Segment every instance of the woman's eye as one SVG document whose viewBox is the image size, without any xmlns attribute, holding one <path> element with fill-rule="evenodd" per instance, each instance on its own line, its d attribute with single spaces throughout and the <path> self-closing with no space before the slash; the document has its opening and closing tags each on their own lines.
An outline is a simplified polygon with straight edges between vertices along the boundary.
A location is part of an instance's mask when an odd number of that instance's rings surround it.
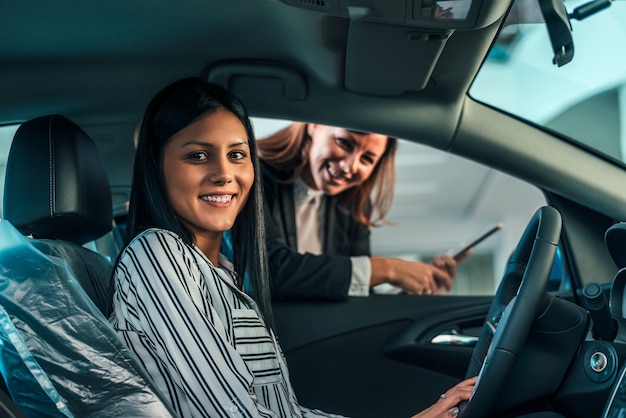
<svg viewBox="0 0 626 418">
<path fill-rule="evenodd" d="M 364 163 L 370 165 L 374 164 L 374 162 L 373 158 L 367 156 L 363 156 L 362 159 Z"/>
<path fill-rule="evenodd" d="M 351 142 L 347 139 L 339 137 L 336 137 L 335 140 L 339 145 L 343 147 L 348 149 L 351 148 Z"/>
<path fill-rule="evenodd" d="M 243 151 L 233 151 L 229 153 L 229 157 L 232 159 L 236 160 L 240 160 L 245 158 L 247 157 L 247 153 Z"/>
<path fill-rule="evenodd" d="M 207 157 L 206 153 L 202 152 L 195 152 L 190 154 L 189 154 L 187 158 L 190 160 L 195 161 L 203 161 L 207 160 L 208 157 Z"/>
</svg>

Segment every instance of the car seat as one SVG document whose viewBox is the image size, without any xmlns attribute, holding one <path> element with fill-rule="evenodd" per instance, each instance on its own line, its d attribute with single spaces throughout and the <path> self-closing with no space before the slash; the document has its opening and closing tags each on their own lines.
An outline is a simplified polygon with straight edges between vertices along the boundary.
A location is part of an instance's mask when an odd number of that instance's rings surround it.
<svg viewBox="0 0 626 418">
<path fill-rule="evenodd" d="M 112 296 L 109 286 L 112 267 L 109 259 L 86 248 L 81 245 L 108 232 L 112 224 L 111 198 L 107 174 L 96 145 L 83 130 L 63 116 L 51 115 L 25 122 L 16 133 L 9 154 L 5 179 L 4 218 L 0 224 L 0 370 L 12 399 L 27 416 L 133 417 L 176 416 L 155 388 L 139 361 L 113 330 L 106 317 L 110 311 Z"/>
<path fill-rule="evenodd" d="M 40 251 L 66 259 L 80 283 L 92 300 L 105 316 L 110 315 L 112 299 L 110 292 L 112 267 L 110 260 L 81 246 L 86 243 L 101 237 L 112 230 L 112 203 L 107 173 L 97 147 L 84 131 L 68 119 L 59 115 L 51 115 L 37 118 L 22 124 L 15 134 L 7 161 L 3 210 L 4 218 L 10 222 L 23 234 L 36 239 L 33 243 Z"/>
</svg>

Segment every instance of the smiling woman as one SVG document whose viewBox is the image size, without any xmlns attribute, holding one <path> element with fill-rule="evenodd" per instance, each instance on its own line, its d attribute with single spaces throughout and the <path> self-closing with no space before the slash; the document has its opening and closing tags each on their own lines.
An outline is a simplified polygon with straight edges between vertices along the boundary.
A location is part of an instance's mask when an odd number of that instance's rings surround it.
<svg viewBox="0 0 626 418">
<path fill-rule="evenodd" d="M 284 367 L 271 331 L 272 319 L 264 257 L 260 191 L 254 134 L 243 105 L 225 89 L 196 78 L 187 78 L 171 84 L 156 95 L 146 110 L 139 135 L 129 209 L 127 245 L 118 258 L 114 274 L 115 292 L 111 321 L 114 327 L 143 362 L 147 370 L 180 416 L 218 416 L 225 412 L 268 411 L 284 404 L 288 409 L 297 408 L 291 389 L 283 374 Z M 233 228 L 235 264 L 219 256 L 222 232 Z M 242 283 L 245 271 L 249 279 L 252 297 L 244 293 Z"/>
<path fill-rule="evenodd" d="M 193 234 L 196 246 L 207 255 L 214 265 L 219 265 L 219 252 L 221 240 L 222 231 L 229 230 L 246 202 L 254 180 L 254 170 L 246 130 L 237 117 L 227 111 L 218 110 L 205 116 L 201 116 L 195 121 L 175 134 L 163 149 L 163 178 L 168 199 L 181 222 Z"/>
<path fill-rule="evenodd" d="M 445 295 L 492 295 L 499 282 L 500 275 L 528 220 L 537 208 L 545 204 L 545 198 L 536 187 L 497 170 L 431 147 L 399 138 L 393 166 L 387 168 L 391 172 L 380 183 L 379 201 L 386 202 L 383 211 L 388 222 L 380 222 L 370 229 L 371 255 L 426 262 L 477 235 L 490 226 L 502 222 L 506 225 L 502 232 L 477 246 L 470 257 L 458 264 L 457 274 L 450 291 Z M 257 117 L 252 119 L 260 147 L 267 147 L 266 143 L 278 133 L 304 129 L 307 124 L 294 124 L 290 121 Z M 276 145 L 285 161 L 296 160 L 303 144 L 285 148 L 281 139 L 277 137 Z M 385 283 L 372 288 L 373 293 L 398 293 L 401 289 Z M 299 297 L 324 297 L 319 287 Z M 277 193 L 268 193 L 269 205 L 274 206 Z"/>
<path fill-rule="evenodd" d="M 188 78 L 169 85 L 152 100 L 146 112 L 139 137 L 129 212 L 129 241 L 119 257 L 113 274 L 115 290 L 111 324 L 140 360 L 180 417 L 217 416 L 320 417 L 338 416 L 300 406 L 289 380 L 286 364 L 275 336 L 267 291 L 269 283 L 265 260 L 259 168 L 253 132 L 245 110 L 239 101 L 226 90 L 197 78 Z M 458 402 L 469 399 L 475 379 L 468 379 L 448 391 L 446 396 L 416 417 L 437 418 L 455 409 Z M 235 266 L 219 254 L 222 234 L 232 228 L 234 240 Z M 242 280 L 245 271 L 249 280 L 250 294 L 244 292 Z M 137 200 L 148 196 L 159 201 Z"/>
<path fill-rule="evenodd" d="M 431 262 L 410 261 L 388 257 L 371 257 L 369 229 L 380 221 L 385 223 L 385 216 L 390 207 L 395 185 L 395 153 L 398 139 L 388 136 L 323 125 L 294 122 L 289 126 L 259 142 L 259 155 L 263 168 L 266 218 L 270 267 L 272 275 L 273 295 L 276 299 L 312 299 L 341 300 L 351 296 L 369 296 L 370 288 L 387 282 L 409 294 L 430 294 L 451 290 L 457 262 L 467 257 L 469 251 L 456 260 L 448 255 L 434 257 Z"/>
</svg>

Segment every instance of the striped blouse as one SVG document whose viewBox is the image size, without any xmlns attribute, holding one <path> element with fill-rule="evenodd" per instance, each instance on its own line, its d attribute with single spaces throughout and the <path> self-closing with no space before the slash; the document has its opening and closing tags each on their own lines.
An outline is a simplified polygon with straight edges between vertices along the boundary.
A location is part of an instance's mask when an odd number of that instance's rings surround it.
<svg viewBox="0 0 626 418">
<path fill-rule="evenodd" d="M 255 302 L 234 285 L 232 266 L 225 258 L 220 260 L 221 268 L 216 268 L 197 247 L 187 245 L 173 232 L 160 229 L 151 229 L 137 236 L 121 255 L 114 276 L 115 291 L 112 324 L 131 350 L 135 352 L 157 386 L 170 401 L 176 412 L 182 417 L 330 417 L 337 416 L 299 406 L 289 380 L 286 364 L 274 335 L 267 331 Z"/>
</svg>

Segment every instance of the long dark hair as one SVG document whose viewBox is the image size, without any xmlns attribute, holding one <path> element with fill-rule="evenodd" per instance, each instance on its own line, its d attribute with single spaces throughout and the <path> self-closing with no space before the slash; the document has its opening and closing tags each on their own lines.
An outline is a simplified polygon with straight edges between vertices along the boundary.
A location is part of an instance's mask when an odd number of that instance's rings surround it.
<svg viewBox="0 0 626 418">
<path fill-rule="evenodd" d="M 235 271 L 239 281 L 247 273 L 250 283 L 253 297 L 261 310 L 269 327 L 274 326 L 271 312 L 269 276 L 265 240 L 261 178 L 254 133 L 245 107 L 232 93 L 216 84 L 209 83 L 197 77 L 191 77 L 174 82 L 159 92 L 148 105 L 141 124 L 136 152 L 126 231 L 126 246 L 136 236 L 146 229 L 155 227 L 169 230 L 179 235 L 188 246 L 194 243 L 194 236 L 177 217 L 167 196 L 163 174 L 163 151 L 172 136 L 202 116 L 221 110 L 229 111 L 241 121 L 247 133 L 255 177 L 248 199 L 233 225 L 232 232 Z"/>
</svg>

